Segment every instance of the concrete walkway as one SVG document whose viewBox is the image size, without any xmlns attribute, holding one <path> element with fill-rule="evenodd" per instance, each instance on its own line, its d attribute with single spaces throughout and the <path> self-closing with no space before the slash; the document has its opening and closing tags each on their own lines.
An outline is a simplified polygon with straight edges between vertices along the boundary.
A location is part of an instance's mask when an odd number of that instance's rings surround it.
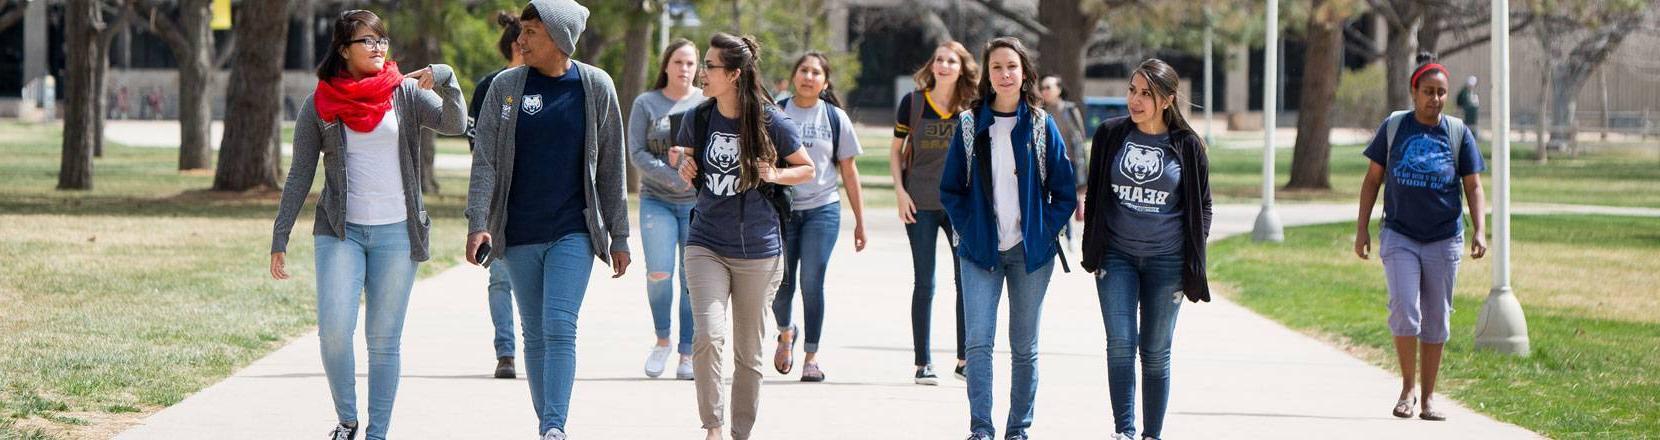
<svg viewBox="0 0 1660 440">
<path fill-rule="evenodd" d="M 178 120 L 108 120 L 105 124 L 105 135 L 110 141 L 134 147 L 147 148 L 170 148 L 177 149 L 182 144 Z M 436 154 L 433 168 L 441 170 L 456 170 L 465 171 L 470 170 L 471 156 L 456 154 Z M 219 149 L 223 133 L 223 122 L 216 120 L 211 123 L 210 134 L 211 149 Z M 292 154 L 292 143 L 284 142 L 281 149 L 284 156 Z M 285 123 L 284 127 L 291 127 L 293 123 Z"/>
<path fill-rule="evenodd" d="M 1537 438 L 1532 432 L 1472 412 L 1444 397 L 1440 402 L 1451 421 L 1400 420 L 1388 415 L 1400 383 L 1394 374 L 1260 316 L 1219 297 L 1213 303 L 1183 305 L 1174 352 L 1174 383 L 1165 436 L 1172 439 L 1355 438 Z M 884 209 L 875 209 L 870 221 L 871 246 L 855 255 L 847 238 L 839 241 L 832 271 L 822 362 L 830 381 L 811 385 L 768 371 L 757 439 L 959 439 L 967 434 L 966 384 L 950 377 L 952 307 L 945 294 L 935 303 L 934 356 L 945 367 L 942 387 L 912 385 L 908 308 L 911 277 L 908 250 L 899 222 Z M 492 380 L 491 332 L 484 297 L 486 270 L 462 265 L 416 284 L 403 341 L 403 378 L 391 430 L 392 438 L 447 439 L 533 439 L 536 434 L 525 380 Z M 582 313 L 577 379 L 568 429 L 578 439 L 701 438 L 692 382 L 644 378 L 640 368 L 653 335 L 644 295 L 643 267 L 637 263 L 624 278 L 612 280 L 596 268 Z M 281 439 L 319 437 L 335 423 L 313 331 L 220 382 L 150 417 L 116 438 L 125 440 L 206 438 Z M 1105 438 L 1111 426 L 1105 370 L 1104 333 L 1092 279 L 1086 274 L 1057 272 L 1045 302 L 1041 341 L 1040 384 L 1033 437 L 1043 439 Z M 1279 206 L 1288 225 L 1344 221 L 1354 212 L 1346 204 Z M 1231 205 L 1217 207 L 1215 237 L 1249 231 L 1257 206 Z M 1005 416 L 1008 359 L 1005 334 L 999 338 L 996 368 L 998 426 Z M 364 402 L 365 364 L 359 332 L 359 403 Z"/>
</svg>

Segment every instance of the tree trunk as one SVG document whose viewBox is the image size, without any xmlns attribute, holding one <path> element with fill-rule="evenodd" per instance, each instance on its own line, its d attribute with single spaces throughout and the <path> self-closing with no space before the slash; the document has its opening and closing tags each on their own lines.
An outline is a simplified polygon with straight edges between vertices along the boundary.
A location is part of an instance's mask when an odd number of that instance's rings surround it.
<svg viewBox="0 0 1660 440">
<path fill-rule="evenodd" d="M 1287 189 L 1330 189 L 1329 172 L 1331 113 L 1339 78 L 1339 52 L 1342 45 L 1342 27 L 1347 17 L 1336 17 L 1327 0 L 1312 0 L 1306 37 L 1307 47 L 1304 56 L 1303 87 L 1299 105 L 1298 130 Z"/>
<path fill-rule="evenodd" d="M 403 68 L 408 72 L 442 61 L 442 48 L 441 43 L 447 34 L 445 26 L 445 8 L 441 0 L 423 0 L 419 5 L 415 40 L 405 53 L 404 60 L 409 62 Z M 435 163 L 436 133 L 426 129 L 421 129 L 420 139 L 421 143 L 420 151 L 421 169 L 420 176 L 423 193 L 438 194 L 441 188 L 437 180 L 434 168 Z"/>
<path fill-rule="evenodd" d="M 1422 24 L 1422 19 L 1415 17 L 1408 22 L 1399 25 L 1391 22 L 1385 52 L 1385 80 L 1387 91 L 1386 103 L 1391 111 L 1411 109 L 1412 105 L 1409 80 L 1414 68 L 1418 42 L 1417 33 Z"/>
<path fill-rule="evenodd" d="M 308 69 L 314 69 L 318 64 L 315 59 L 316 51 L 316 27 L 315 0 L 296 0 L 295 13 L 300 20 L 301 26 L 299 30 L 302 34 L 300 42 L 302 48 L 299 61 L 301 66 Z"/>
<path fill-rule="evenodd" d="M 92 154 L 95 146 L 99 102 L 95 82 L 97 78 L 96 71 L 103 61 L 97 58 L 98 31 L 95 27 L 99 13 L 97 4 L 87 1 L 68 2 L 65 12 L 64 42 L 65 46 L 65 101 L 62 152 L 57 190 L 90 190 L 93 186 L 93 169 Z"/>
<path fill-rule="evenodd" d="M 211 0 L 186 0 L 179 3 L 180 13 L 179 24 L 180 32 L 186 41 L 183 52 L 174 52 L 179 68 L 179 115 L 181 126 L 181 141 L 178 168 L 182 171 L 209 168 L 212 159 L 211 142 L 211 129 L 212 117 L 209 93 L 212 87 L 212 55 L 214 40 L 211 28 L 212 15 Z"/>
<path fill-rule="evenodd" d="M 1587 79 L 1582 70 L 1565 72 L 1566 66 L 1557 65 L 1553 69 L 1553 81 L 1545 93 L 1550 94 L 1550 123 L 1549 128 L 1550 140 L 1547 145 L 1571 152 L 1577 148 L 1577 93 Z"/>
<path fill-rule="evenodd" d="M 633 97 L 643 92 L 646 86 L 647 77 L 651 67 L 651 39 L 653 19 L 645 11 L 635 10 L 629 20 L 625 38 L 625 59 L 619 99 L 624 116 L 632 114 Z M 639 192 L 640 176 L 633 166 L 632 154 L 628 156 L 627 190 L 631 192 Z"/>
<path fill-rule="evenodd" d="M 286 41 L 288 27 L 287 0 L 266 0 L 241 4 L 234 30 L 239 41 L 248 42 L 236 51 L 227 92 L 227 108 L 224 134 L 213 186 L 217 191 L 240 191 L 277 188 L 280 162 L 280 145 L 281 79 L 285 44 L 271 44 Z"/>
<path fill-rule="evenodd" d="M 1536 131 L 1537 146 L 1536 159 L 1537 163 L 1542 164 L 1548 163 L 1548 146 L 1545 135 L 1548 130 L 1550 115 L 1550 93 L 1552 81 L 1552 71 L 1547 60 L 1545 67 L 1542 71 L 1542 83 L 1540 88 L 1538 117 Z M 1550 51 L 1547 46 L 1547 54 Z"/>
<path fill-rule="evenodd" d="M 1041 0 L 1038 4 L 1038 19 L 1050 31 L 1040 35 L 1038 40 L 1040 74 L 1051 73 L 1059 77 L 1063 87 L 1074 92 L 1068 97 L 1078 101 L 1082 95 L 1084 75 L 1084 60 L 1090 39 L 1100 18 L 1097 14 L 1086 14 L 1076 0 Z"/>
</svg>

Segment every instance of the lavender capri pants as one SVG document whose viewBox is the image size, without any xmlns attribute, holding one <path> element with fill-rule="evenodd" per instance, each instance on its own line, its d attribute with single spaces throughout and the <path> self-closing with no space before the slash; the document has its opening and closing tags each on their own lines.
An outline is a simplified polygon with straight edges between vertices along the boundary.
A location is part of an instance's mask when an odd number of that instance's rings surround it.
<svg viewBox="0 0 1660 440">
<path fill-rule="evenodd" d="M 1386 228 L 1380 231 L 1380 256 L 1383 261 L 1389 295 L 1389 326 L 1394 336 L 1417 336 L 1422 343 L 1444 344 L 1449 338 L 1450 317 L 1453 311 L 1452 298 L 1464 240 L 1462 234 L 1436 242 L 1419 242 Z"/>
</svg>

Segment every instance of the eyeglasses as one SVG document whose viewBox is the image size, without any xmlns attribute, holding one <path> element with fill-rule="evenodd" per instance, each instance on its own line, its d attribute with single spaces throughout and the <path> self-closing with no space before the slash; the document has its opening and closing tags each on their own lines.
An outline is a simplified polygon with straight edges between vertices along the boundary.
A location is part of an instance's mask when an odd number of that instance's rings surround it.
<svg viewBox="0 0 1660 440">
<path fill-rule="evenodd" d="M 705 70 L 723 69 L 728 69 L 728 66 L 718 65 L 706 61 L 702 64 Z"/>
<path fill-rule="evenodd" d="M 368 48 L 373 48 L 386 49 L 390 47 L 390 39 L 385 37 L 365 37 L 363 38 L 349 41 L 348 44 L 362 44 Z"/>
</svg>

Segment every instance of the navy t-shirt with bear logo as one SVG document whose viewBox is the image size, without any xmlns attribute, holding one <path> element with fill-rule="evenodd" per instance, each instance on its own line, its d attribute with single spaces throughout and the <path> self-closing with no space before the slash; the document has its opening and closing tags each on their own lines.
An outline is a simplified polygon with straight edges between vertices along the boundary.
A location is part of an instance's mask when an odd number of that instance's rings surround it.
<svg viewBox="0 0 1660 440">
<path fill-rule="evenodd" d="M 1168 134 L 1149 135 L 1133 128 L 1125 139 L 1125 143 L 1112 160 L 1112 167 L 1108 177 L 1113 196 L 1105 202 L 1118 204 L 1117 209 L 1109 210 L 1108 222 L 1112 231 L 1111 246 L 1132 256 L 1145 257 L 1164 255 L 1180 252 L 1184 241 L 1180 184 L 1183 171 Z"/>
<path fill-rule="evenodd" d="M 739 122 L 725 117 L 711 107 L 706 142 L 697 138 L 694 121 L 697 111 L 685 111 L 680 131 L 676 137 L 676 144 L 692 148 L 704 147 L 699 164 L 703 187 L 699 186 L 687 244 L 706 248 L 723 257 L 742 259 L 768 258 L 780 255 L 782 246 L 777 213 L 764 195 L 753 189 L 740 191 Z M 766 106 L 770 119 L 766 129 L 781 159 L 799 150 L 801 140 L 795 123 L 777 107 Z"/>
<path fill-rule="evenodd" d="M 1445 118 L 1435 126 L 1428 126 L 1409 116 L 1402 120 L 1395 135 L 1395 145 L 1387 147 L 1386 122 L 1379 130 L 1363 153 L 1365 157 L 1384 167 L 1384 217 L 1383 226 L 1418 242 L 1431 242 L 1449 239 L 1462 233 L 1462 216 L 1460 205 L 1462 198 L 1462 178 L 1485 170 L 1482 156 L 1472 132 L 1466 128 L 1461 135 L 1464 139 L 1455 171 Z"/>
</svg>

